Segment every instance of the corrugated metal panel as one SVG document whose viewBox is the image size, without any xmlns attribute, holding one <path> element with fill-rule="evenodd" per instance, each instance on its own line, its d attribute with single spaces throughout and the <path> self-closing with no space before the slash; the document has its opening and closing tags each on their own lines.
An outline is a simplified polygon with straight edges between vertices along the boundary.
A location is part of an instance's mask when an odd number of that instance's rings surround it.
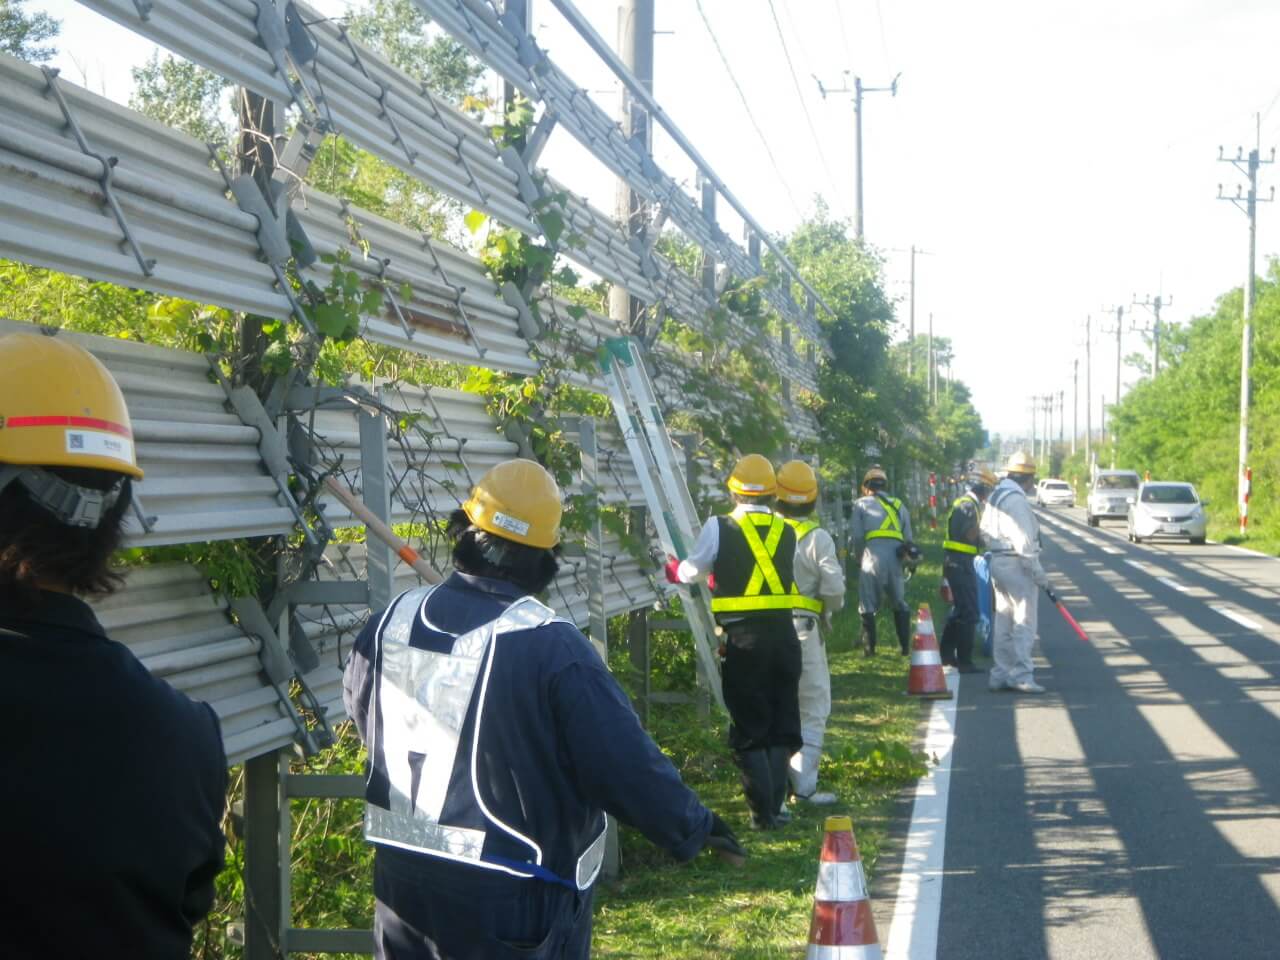
<svg viewBox="0 0 1280 960">
<path fill-rule="evenodd" d="M 544 103 L 560 124 L 607 167 L 648 200 L 661 203 L 671 220 L 701 247 L 742 277 L 760 276 L 761 269 L 721 228 L 705 217 L 698 203 L 654 163 L 652 156 L 642 156 L 634 144 L 627 140 L 617 122 L 577 85 L 523 32 L 514 35 L 482 0 L 414 0 L 419 8 L 472 50 L 474 54 L 537 102 Z M 822 342 L 804 312 L 776 289 L 770 288 L 765 295 L 779 313 L 817 342 Z"/>
<path fill-rule="evenodd" d="M 431 94 L 371 51 L 344 39 L 339 24 L 298 3 L 298 12 L 318 47 L 316 60 L 300 72 L 313 97 L 322 98 L 320 113 L 337 133 L 436 188 L 531 234 L 539 232 L 518 193 L 516 174 L 506 168 L 483 127 Z M 256 24 L 257 5 L 247 0 L 150 0 L 145 20 L 133 0 L 79 0 L 84 5 L 179 54 L 261 94 L 287 102 L 293 99 L 292 91 L 259 40 Z"/>
<path fill-rule="evenodd" d="M 101 162 L 81 152 L 40 69 L 0 54 L 0 256 L 79 275 L 274 317 L 287 317 L 290 308 L 267 265 L 259 261 L 258 221 L 226 198 L 222 177 L 210 168 L 208 148 L 194 140 L 61 80 L 59 87 L 93 151 L 117 159 L 112 171 L 112 192 L 144 257 L 155 261 L 151 274 L 146 276 L 124 239 L 120 226 L 104 204 Z"/>
<path fill-rule="evenodd" d="M 405 325 L 388 301 L 379 316 L 367 318 L 361 332 L 367 339 L 432 357 L 529 375 L 537 373 L 538 365 L 529 355 L 529 345 L 519 330 L 516 308 L 507 305 L 479 262 L 442 241 L 426 237 L 397 224 L 319 192 L 307 190 L 293 205 L 316 251 L 331 253 L 342 248 L 352 255 L 348 265 L 374 283 L 384 281 L 400 307 Z M 318 262 L 309 275 L 323 288 L 330 268 Z M 408 282 L 414 294 L 410 301 L 401 303 L 400 286 Z"/>
<path fill-rule="evenodd" d="M 243 632 L 230 618 L 225 600 L 214 595 L 199 570 L 182 564 L 135 568 L 129 572 L 126 587 L 113 596 L 92 602 L 93 609 L 111 638 L 128 646 L 150 672 L 194 699 L 210 703 L 220 719 L 228 762 L 231 766 L 293 742 L 296 725 L 263 673 L 258 654 L 262 641 Z"/>
<path fill-rule="evenodd" d="M 149 546 L 287 533 L 295 526 L 292 512 L 279 502 L 277 487 L 264 469 L 258 452 L 259 434 L 228 411 L 222 387 L 210 381 L 209 361 L 201 355 L 132 342 L 63 331 L 59 334 L 88 349 L 109 368 L 120 384 L 131 412 L 139 461 L 147 476 L 136 488 L 147 515 L 157 518 L 152 532 L 143 534 L 132 519 L 130 533 L 133 544 Z M 0 320 L 0 332 L 33 331 L 32 325 Z"/>
</svg>

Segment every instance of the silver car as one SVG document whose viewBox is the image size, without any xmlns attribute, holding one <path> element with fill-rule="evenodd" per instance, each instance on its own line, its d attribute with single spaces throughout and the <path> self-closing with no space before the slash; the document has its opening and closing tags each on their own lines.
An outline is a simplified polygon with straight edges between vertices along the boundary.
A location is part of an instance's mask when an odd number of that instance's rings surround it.
<svg viewBox="0 0 1280 960">
<path fill-rule="evenodd" d="M 1098 526 L 1100 520 L 1106 518 L 1122 519 L 1126 517 L 1129 503 L 1135 501 L 1141 481 L 1136 472 L 1129 470 L 1098 470 L 1096 474 L 1086 502 L 1087 524 L 1092 527 Z"/>
<path fill-rule="evenodd" d="M 1038 485 L 1036 497 L 1037 505 L 1042 507 L 1057 506 L 1073 507 L 1075 503 L 1075 496 L 1072 487 L 1065 481 L 1057 479 L 1045 479 Z"/>
<path fill-rule="evenodd" d="M 1206 539 L 1206 518 L 1203 501 L 1199 499 L 1193 486 L 1183 482 L 1144 482 L 1139 488 L 1136 496 L 1130 500 L 1128 508 L 1128 537 L 1132 543 L 1158 537 L 1187 538 L 1191 544 L 1204 544 Z"/>
</svg>

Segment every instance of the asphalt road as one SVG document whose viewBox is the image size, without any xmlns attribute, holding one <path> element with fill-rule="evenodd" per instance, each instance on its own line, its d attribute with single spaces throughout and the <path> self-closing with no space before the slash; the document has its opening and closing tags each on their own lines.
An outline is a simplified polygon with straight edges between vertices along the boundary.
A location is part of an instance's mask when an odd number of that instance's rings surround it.
<svg viewBox="0 0 1280 960">
<path fill-rule="evenodd" d="M 1280 958 L 1280 604 L 1280 562 L 1221 545 L 1128 544 L 1120 521 L 1089 529 L 1080 510 L 1041 511 L 1046 567 L 1059 595 L 1091 637 L 1083 643 L 1042 596 L 1036 678 L 1050 691 L 1040 697 L 988 692 L 984 674 L 962 676 L 952 761 L 937 957 L 941 960 L 1036 958 Z"/>
</svg>

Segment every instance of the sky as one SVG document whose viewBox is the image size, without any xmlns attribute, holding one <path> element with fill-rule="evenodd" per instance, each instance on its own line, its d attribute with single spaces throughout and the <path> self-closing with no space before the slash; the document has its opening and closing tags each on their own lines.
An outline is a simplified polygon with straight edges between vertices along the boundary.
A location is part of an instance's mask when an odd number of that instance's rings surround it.
<svg viewBox="0 0 1280 960">
<path fill-rule="evenodd" d="M 1252 146 L 1259 113 L 1263 158 L 1280 140 L 1280 69 L 1274 56 L 1280 8 L 1273 0 L 1079 0 L 1072 4 L 1003 0 L 656 0 L 655 92 L 659 102 L 765 230 L 785 234 L 810 213 L 819 194 L 837 217 L 853 217 L 853 114 L 849 95 L 821 95 L 814 74 L 830 89 L 857 73 L 867 86 L 885 86 L 900 72 L 898 95 L 868 94 L 864 101 L 864 216 L 867 241 L 883 253 L 905 336 L 910 246 L 929 252 L 916 257 L 916 324 L 954 341 L 954 375 L 968 384 L 987 428 L 1007 436 L 1028 433 L 1032 395 L 1064 391 L 1070 433 L 1073 361 L 1079 360 L 1079 427 L 1085 425 L 1084 318 L 1093 315 L 1092 421 L 1098 428 L 1102 395 L 1115 399 L 1116 352 L 1114 307 L 1125 306 L 1124 355 L 1143 348 L 1131 321 L 1150 326 L 1150 314 L 1130 302 L 1163 293 L 1167 323 L 1210 312 L 1217 296 L 1242 283 L 1247 269 L 1247 219 L 1233 204 L 1215 199 L 1219 182 L 1231 195 L 1244 176 L 1218 159 L 1218 147 Z M 64 20 L 59 61 L 68 78 L 118 100 L 128 100 L 130 66 L 146 59 L 152 46 L 68 0 L 34 0 L 28 5 Z M 619 103 L 617 83 L 547 0 L 532 0 L 536 39 L 569 76 L 610 111 Z M 610 174 L 562 131 L 554 136 L 543 159 L 551 173 L 607 211 L 612 209 L 615 184 Z M 1258 260 L 1280 251 L 1280 208 L 1259 205 Z M 663 169 L 693 189 L 694 166 L 661 134 L 654 147 Z M 605 39 L 616 37 L 616 1 L 576 0 Z M 769 146 L 763 146 L 712 41 L 714 34 Z M 1280 180 L 1280 167 L 1261 167 L 1261 196 Z M 344 0 L 319 0 L 313 5 L 334 16 L 350 5 Z M 1138 370 L 1124 369 L 1123 390 L 1137 381 Z M 740 224 L 724 215 L 725 230 L 740 237 Z"/>
</svg>

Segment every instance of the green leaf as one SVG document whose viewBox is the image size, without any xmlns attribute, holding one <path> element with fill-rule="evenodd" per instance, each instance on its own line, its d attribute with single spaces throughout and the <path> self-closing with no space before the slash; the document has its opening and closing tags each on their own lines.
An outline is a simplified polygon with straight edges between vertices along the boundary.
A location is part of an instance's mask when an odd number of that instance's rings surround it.
<svg viewBox="0 0 1280 960">
<path fill-rule="evenodd" d="M 327 303 L 321 303 L 314 308 L 314 321 L 318 330 L 325 335 L 339 340 L 346 334 L 350 321 L 347 313 L 341 307 Z"/>
</svg>

